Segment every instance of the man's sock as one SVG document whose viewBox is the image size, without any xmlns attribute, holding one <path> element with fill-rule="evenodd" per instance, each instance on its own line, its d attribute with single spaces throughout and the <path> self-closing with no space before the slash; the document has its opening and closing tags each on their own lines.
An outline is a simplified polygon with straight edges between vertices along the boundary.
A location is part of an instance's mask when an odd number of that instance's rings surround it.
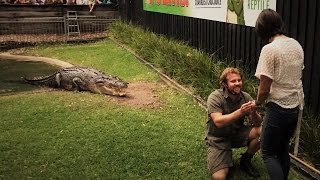
<svg viewBox="0 0 320 180">
<path fill-rule="evenodd" d="M 251 158 L 252 160 L 253 155 L 248 153 L 249 152 L 244 152 L 246 153 L 242 154 L 240 161 L 240 168 L 251 176 L 255 177 L 259 177 L 260 175 L 258 171 L 253 167 L 251 163 Z"/>
</svg>

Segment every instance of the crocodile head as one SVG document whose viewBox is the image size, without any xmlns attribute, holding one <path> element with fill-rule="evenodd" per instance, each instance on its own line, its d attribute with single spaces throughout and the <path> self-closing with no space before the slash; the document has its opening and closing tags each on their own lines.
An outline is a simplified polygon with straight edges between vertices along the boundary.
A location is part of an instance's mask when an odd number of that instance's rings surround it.
<svg viewBox="0 0 320 180">
<path fill-rule="evenodd" d="M 109 95 L 118 96 L 125 96 L 126 94 L 127 84 L 129 83 L 122 81 L 119 77 L 115 76 L 103 76 L 96 79 L 95 79 L 93 91 L 97 92 L 97 93 Z"/>
</svg>

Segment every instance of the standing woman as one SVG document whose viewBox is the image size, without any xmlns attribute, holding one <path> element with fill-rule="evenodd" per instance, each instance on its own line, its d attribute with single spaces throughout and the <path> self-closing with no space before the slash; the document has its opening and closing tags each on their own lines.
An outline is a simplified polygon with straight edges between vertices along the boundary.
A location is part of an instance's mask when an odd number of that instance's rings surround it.
<svg viewBox="0 0 320 180">
<path fill-rule="evenodd" d="M 255 29 L 259 36 L 268 43 L 262 48 L 255 75 L 260 80 L 256 104 L 258 106 L 266 102 L 266 111 L 262 128 L 261 143 L 261 147 L 262 157 L 266 166 L 271 179 L 275 179 L 284 180 L 288 179 L 288 175 L 290 167 L 289 148 L 289 142 L 295 130 L 298 120 L 299 110 L 301 114 L 304 103 L 304 97 L 302 83 L 302 71 L 304 67 L 304 53 L 300 44 L 295 40 L 285 35 L 285 25 L 280 15 L 272 9 L 265 9 L 260 14 L 256 22 Z"/>
</svg>

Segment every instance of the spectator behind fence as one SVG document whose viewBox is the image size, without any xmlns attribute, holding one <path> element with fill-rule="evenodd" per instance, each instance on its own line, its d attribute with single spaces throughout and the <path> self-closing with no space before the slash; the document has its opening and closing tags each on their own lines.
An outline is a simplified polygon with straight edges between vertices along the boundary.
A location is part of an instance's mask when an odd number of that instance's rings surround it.
<svg viewBox="0 0 320 180">
<path fill-rule="evenodd" d="M 118 5 L 118 0 L 110 0 L 113 5 Z"/>
<path fill-rule="evenodd" d="M 45 4 L 45 0 L 32 0 L 32 4 L 37 5 L 44 5 Z"/>
<path fill-rule="evenodd" d="M 103 2 L 100 4 L 105 5 L 112 4 L 110 0 L 104 0 L 100 1 Z"/>
<path fill-rule="evenodd" d="M 76 0 L 67 0 L 66 3 L 68 5 L 72 5 L 76 4 Z"/>
<path fill-rule="evenodd" d="M 103 3 L 98 0 L 88 0 L 89 10 L 90 14 L 92 12 L 94 7 L 96 3 L 100 4 Z"/>
<path fill-rule="evenodd" d="M 63 4 L 63 0 L 45 0 L 45 4 Z"/>
<path fill-rule="evenodd" d="M 110 4 L 114 5 L 117 5 L 118 4 L 117 0 L 102 0 L 102 4 L 105 5 L 112 5 Z"/>
<path fill-rule="evenodd" d="M 29 4 L 32 3 L 28 0 L 15 0 L 14 3 L 15 4 Z"/>
<path fill-rule="evenodd" d="M 88 0 L 76 0 L 76 4 L 79 5 L 88 5 Z"/>
</svg>

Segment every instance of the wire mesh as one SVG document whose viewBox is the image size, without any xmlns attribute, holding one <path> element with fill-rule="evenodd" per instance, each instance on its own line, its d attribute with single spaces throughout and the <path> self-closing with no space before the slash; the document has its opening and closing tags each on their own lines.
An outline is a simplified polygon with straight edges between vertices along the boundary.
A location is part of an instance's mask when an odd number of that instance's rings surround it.
<svg viewBox="0 0 320 180">
<path fill-rule="evenodd" d="M 31 18 L 16 18 L 9 21 L 4 21 L 0 20 L 0 49 L 9 49 L 22 46 L 49 43 L 59 42 L 80 41 L 90 41 L 105 38 L 106 34 L 108 28 L 111 23 L 118 19 L 109 19 L 100 17 L 90 16 L 78 16 L 77 20 L 70 20 L 66 17 L 53 17 Z M 67 33 L 73 31 L 79 31 L 79 33 Z M 79 26 L 68 26 L 75 23 Z M 69 28 L 78 28 L 77 30 Z"/>
</svg>

